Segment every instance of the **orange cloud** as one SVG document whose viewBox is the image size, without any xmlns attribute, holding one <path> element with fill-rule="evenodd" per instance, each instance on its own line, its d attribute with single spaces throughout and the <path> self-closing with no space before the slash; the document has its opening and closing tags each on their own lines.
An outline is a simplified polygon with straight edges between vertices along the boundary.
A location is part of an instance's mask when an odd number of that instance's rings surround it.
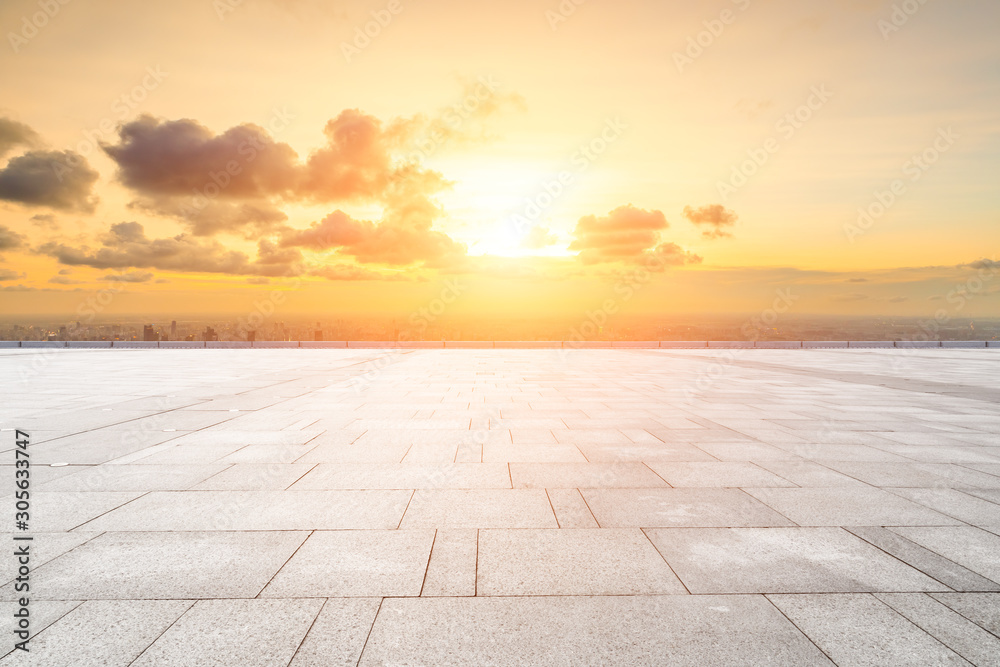
<svg viewBox="0 0 1000 667">
<path fill-rule="evenodd" d="M 738 214 L 720 205 L 716 204 L 694 209 L 689 206 L 684 209 L 684 216 L 691 222 L 697 226 L 708 226 L 702 232 L 702 236 L 707 239 L 731 238 L 732 234 L 723 229 L 734 226 L 738 218 Z"/>
<path fill-rule="evenodd" d="M 629 205 L 615 209 L 607 217 L 585 216 L 579 220 L 573 233 L 575 240 L 568 246 L 572 250 L 578 250 L 580 259 L 587 263 L 593 263 L 632 260 L 636 259 L 659 242 L 660 232 L 670 226 L 661 211 L 646 211 Z"/>
</svg>

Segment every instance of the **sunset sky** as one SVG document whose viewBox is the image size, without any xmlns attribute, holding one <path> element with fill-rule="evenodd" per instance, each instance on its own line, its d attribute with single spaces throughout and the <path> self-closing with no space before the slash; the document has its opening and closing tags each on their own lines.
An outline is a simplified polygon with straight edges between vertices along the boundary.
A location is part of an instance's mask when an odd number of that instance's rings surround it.
<svg viewBox="0 0 1000 667">
<path fill-rule="evenodd" d="M 0 7 L 4 42 L 0 55 L 0 314 L 73 314 L 88 295 L 114 289 L 107 313 L 240 312 L 274 290 L 288 293 L 287 312 L 407 314 L 440 294 L 450 279 L 461 286 L 454 314 L 571 315 L 613 300 L 631 314 L 754 313 L 771 305 L 778 290 L 793 290 L 797 313 L 1000 315 L 1000 39 L 1000 4 L 993 0 L 714 0 L 570 0 L 313 2 L 305 0 L 176 0 L 165 2 L 6 0 Z"/>
</svg>

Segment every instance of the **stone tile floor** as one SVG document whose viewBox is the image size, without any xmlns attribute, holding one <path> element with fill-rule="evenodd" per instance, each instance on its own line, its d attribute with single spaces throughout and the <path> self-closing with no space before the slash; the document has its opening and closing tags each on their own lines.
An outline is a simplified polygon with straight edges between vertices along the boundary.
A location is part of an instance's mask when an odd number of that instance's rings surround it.
<svg viewBox="0 0 1000 667">
<path fill-rule="evenodd" d="M 32 652 L 12 652 L 14 558 L 0 558 L 3 625 L 0 665 L 524 665 L 653 664 L 682 665 L 1000 665 L 1000 350 L 0 350 L 0 447 L 3 451 L 4 553 L 13 554 L 14 428 L 32 435 Z"/>
</svg>

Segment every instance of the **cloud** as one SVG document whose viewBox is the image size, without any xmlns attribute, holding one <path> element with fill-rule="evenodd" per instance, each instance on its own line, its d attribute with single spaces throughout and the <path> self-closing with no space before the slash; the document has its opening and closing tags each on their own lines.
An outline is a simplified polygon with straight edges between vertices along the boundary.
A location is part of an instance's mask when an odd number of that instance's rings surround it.
<svg viewBox="0 0 1000 667">
<path fill-rule="evenodd" d="M 58 275 L 51 277 L 48 281 L 49 283 L 67 285 L 71 285 L 84 284 L 86 281 L 79 280 L 71 278 L 66 275 Z M 62 274 L 61 270 L 59 274 Z"/>
<path fill-rule="evenodd" d="M 412 119 L 385 123 L 356 109 L 348 109 L 329 121 L 324 129 L 325 143 L 302 161 L 289 145 L 275 141 L 264 129 L 252 124 L 239 125 L 217 135 L 192 119 L 165 121 L 146 115 L 119 128 L 119 143 L 102 147 L 118 167 L 118 180 L 138 194 L 134 208 L 182 220 L 194 236 L 211 236 L 221 232 L 238 232 L 252 238 L 276 229 L 288 219 L 278 206 L 287 203 L 347 203 L 380 204 L 387 211 L 377 229 L 368 231 L 369 242 L 343 250 L 363 261 L 385 261 L 398 264 L 434 258 L 457 249 L 447 236 L 428 230 L 441 211 L 430 199 L 451 185 L 441 174 L 400 158 L 416 127 Z M 384 241 L 391 246 L 381 250 L 370 244 Z M 416 244 L 412 252 L 406 252 L 398 244 Z"/>
<path fill-rule="evenodd" d="M 549 228 L 541 225 L 534 225 L 521 243 L 521 247 L 532 249 L 541 249 L 549 247 L 558 243 L 559 239 Z"/>
<path fill-rule="evenodd" d="M 23 235 L 5 226 L 0 225 L 0 251 L 19 248 L 25 246 L 26 237 Z"/>
<path fill-rule="evenodd" d="M 3 268 L 0 268 L 0 281 L 4 281 L 20 279 L 26 277 L 26 274 L 18 272 Z"/>
<path fill-rule="evenodd" d="M 229 250 L 219 242 L 202 240 L 183 234 L 171 238 L 151 239 L 146 236 L 142 225 L 136 222 L 124 222 L 113 225 L 101 239 L 103 246 L 95 250 L 56 243 L 47 243 L 39 248 L 39 252 L 56 258 L 60 263 L 71 266 L 88 266 L 100 269 L 125 269 L 132 268 L 201 273 L 217 273 L 237 275 L 291 276 L 301 274 L 298 253 L 277 253 L 273 243 L 263 241 L 258 245 L 258 258 L 252 261 L 245 253 Z"/>
<path fill-rule="evenodd" d="M 305 166 L 300 194 L 317 202 L 373 200 L 387 189 L 394 174 L 392 155 L 393 149 L 398 147 L 405 135 L 399 124 L 384 132 L 381 121 L 356 109 L 342 111 L 323 128 L 328 144 L 310 155 Z"/>
<path fill-rule="evenodd" d="M 101 277 L 100 280 L 104 281 L 130 283 L 143 283 L 151 281 L 154 277 L 154 274 L 150 272 L 125 272 L 127 273 L 113 274 L 109 274 Z"/>
<path fill-rule="evenodd" d="M 649 270 L 653 271 L 665 269 L 667 267 L 680 266 L 688 264 L 699 264 L 703 262 L 703 258 L 696 254 L 686 251 L 675 243 L 664 243 L 659 245 L 647 254 L 647 258 L 645 264 Z"/>
<path fill-rule="evenodd" d="M 731 238 L 732 234 L 726 231 L 725 228 L 734 226 L 738 219 L 738 215 L 733 211 L 727 209 L 721 205 L 716 204 L 694 209 L 688 205 L 682 213 L 691 222 L 697 226 L 709 226 L 702 231 L 702 236 L 707 239 Z"/>
<path fill-rule="evenodd" d="M 239 233 L 248 238 L 254 238 L 274 230 L 277 226 L 287 220 L 287 215 L 267 200 L 258 200 L 246 202 L 227 202 L 194 198 L 190 200 L 168 197 L 159 197 L 154 199 L 146 198 L 129 203 L 128 208 L 158 215 L 173 217 L 184 222 L 194 236 L 211 236 L 224 232 Z"/>
<path fill-rule="evenodd" d="M 995 269 L 1000 268 L 1000 262 L 993 260 L 984 258 L 966 265 L 970 268 L 981 270 Z"/>
<path fill-rule="evenodd" d="M 891 303 L 901 303 L 909 301 L 909 297 L 902 296 L 898 296 L 889 299 L 890 304 Z"/>
<path fill-rule="evenodd" d="M 669 225 L 661 211 L 647 211 L 628 205 L 616 209 L 604 218 L 591 215 L 580 218 L 573 233 L 575 240 L 570 244 L 569 249 L 579 251 L 579 257 L 586 263 L 621 261 L 636 259 L 659 242 L 661 231 L 667 229 Z"/>
<path fill-rule="evenodd" d="M 264 128 L 249 123 L 236 126 L 218 135 L 192 119 L 162 120 L 144 114 L 135 120 L 120 126 L 118 145 L 102 145 L 103 150 L 119 166 L 118 178 L 126 186 L 145 195 L 156 196 L 199 196 L 225 199 L 258 198 L 294 192 L 297 181 L 297 153 L 287 144 L 275 142 Z"/>
<path fill-rule="evenodd" d="M 40 228 L 52 231 L 58 230 L 59 226 L 55 216 L 51 214 L 34 214 L 29 220 L 32 224 Z"/>
<path fill-rule="evenodd" d="M 27 146 L 31 147 L 38 146 L 41 142 L 41 138 L 32 128 L 27 125 L 8 118 L 0 117 L 0 159 L 7 154 L 16 146 Z"/>
<path fill-rule="evenodd" d="M 402 266 L 420 263 L 430 266 L 441 266 L 449 264 L 465 255 L 466 247 L 443 233 L 430 229 L 432 215 L 429 211 L 411 210 L 390 210 L 379 224 L 368 221 L 355 220 L 342 211 L 338 210 L 304 230 L 287 229 L 280 240 L 283 247 L 301 247 L 316 251 L 338 250 L 338 254 L 353 256 L 358 262 Z"/>
<path fill-rule="evenodd" d="M 854 283 L 865 283 L 870 282 L 869 279 L 865 278 L 850 278 L 845 282 Z"/>
<path fill-rule="evenodd" d="M 85 158 L 72 151 L 51 151 L 37 150 L 12 158 L 0 172 L 0 199 L 32 206 L 45 206 L 60 210 L 75 210 L 87 213 L 93 212 L 98 199 L 92 193 L 93 186 L 99 176 L 89 165 Z"/>
</svg>

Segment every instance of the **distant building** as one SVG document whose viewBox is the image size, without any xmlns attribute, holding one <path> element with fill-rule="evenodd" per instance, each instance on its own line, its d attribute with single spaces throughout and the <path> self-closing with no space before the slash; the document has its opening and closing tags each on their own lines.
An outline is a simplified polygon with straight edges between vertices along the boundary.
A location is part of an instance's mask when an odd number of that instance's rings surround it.
<svg viewBox="0 0 1000 667">
<path fill-rule="evenodd" d="M 317 328 L 314 334 L 314 341 L 323 341 L 323 333 L 321 329 L 320 330 L 321 323 L 317 322 Z"/>
<path fill-rule="evenodd" d="M 152 342 L 156 342 L 160 340 L 159 334 L 156 333 L 152 325 L 144 325 L 143 330 L 143 341 Z"/>
<path fill-rule="evenodd" d="M 203 335 L 203 340 L 207 342 L 211 342 L 218 341 L 218 335 L 212 326 L 208 326 L 205 331 Z"/>
<path fill-rule="evenodd" d="M 256 332 L 255 330 L 253 331 L 248 331 L 247 334 L 247 341 L 250 342 L 255 342 L 256 338 Z"/>
<path fill-rule="evenodd" d="M 172 339 L 176 339 L 177 333 L 177 322 L 172 320 L 171 325 L 170 332 L 170 336 Z"/>
</svg>

